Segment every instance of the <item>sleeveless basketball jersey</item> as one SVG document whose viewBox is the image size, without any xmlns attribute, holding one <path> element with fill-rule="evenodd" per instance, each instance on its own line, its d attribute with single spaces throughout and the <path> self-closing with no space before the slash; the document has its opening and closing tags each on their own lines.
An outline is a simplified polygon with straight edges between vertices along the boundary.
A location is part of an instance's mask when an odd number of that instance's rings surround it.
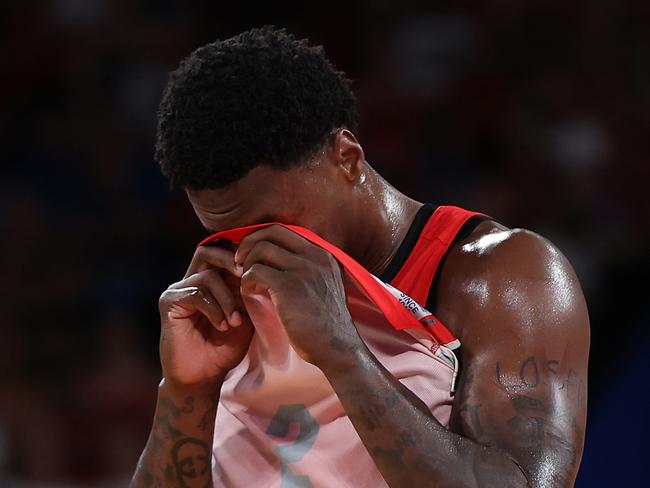
<svg viewBox="0 0 650 488">
<path fill-rule="evenodd" d="M 244 304 L 256 331 L 248 352 L 242 363 L 231 371 L 223 385 L 215 423 L 212 466 L 214 487 L 376 487 L 387 486 L 358 436 L 327 379 L 318 368 L 302 360 L 293 349 L 267 294 L 244 296 Z M 425 205 L 420 210 L 394 258 L 380 279 L 373 276 L 342 251 L 307 229 L 288 225 L 284 226 L 333 254 L 341 266 L 348 307 L 356 328 L 369 349 L 388 371 L 421 399 L 445 428 L 449 421 L 457 363 L 453 350 L 459 346 L 458 342 L 440 321 L 419 304 L 431 302 L 435 289 L 432 285 L 441 262 L 456 237 L 476 214 L 456 207 L 437 207 Z M 237 243 L 247 234 L 271 223 L 217 233 L 200 244 L 205 245 L 221 238 Z"/>
<path fill-rule="evenodd" d="M 437 278 L 447 253 L 455 242 L 467 236 L 481 222 L 491 218 L 483 214 L 466 210 L 455 206 L 437 206 L 427 203 L 420 208 L 407 234 L 387 268 L 380 277 L 381 280 L 394 286 L 410 296 L 419 303 L 425 305 L 428 310 L 435 312 Z"/>
</svg>

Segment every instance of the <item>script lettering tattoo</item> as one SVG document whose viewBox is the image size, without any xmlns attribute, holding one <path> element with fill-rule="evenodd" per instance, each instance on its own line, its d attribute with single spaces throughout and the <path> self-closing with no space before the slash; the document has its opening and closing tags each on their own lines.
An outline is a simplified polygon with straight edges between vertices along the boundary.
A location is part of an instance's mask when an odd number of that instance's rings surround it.
<svg viewBox="0 0 650 488">
<path fill-rule="evenodd" d="M 546 366 L 548 371 L 554 374 L 558 374 L 558 370 L 557 368 L 559 364 L 559 361 L 555 360 L 551 360 L 547 361 Z"/>
<path fill-rule="evenodd" d="M 565 382 L 561 387 L 561 389 L 565 389 L 568 397 L 580 408 L 584 406 L 585 402 L 585 396 L 586 386 L 584 381 L 574 369 L 570 369 Z"/>
<path fill-rule="evenodd" d="M 535 388 L 539 383 L 539 369 L 537 364 L 537 360 L 533 357 L 528 357 L 522 364 L 519 370 L 519 375 L 518 382 L 510 381 L 506 378 L 504 376 L 502 372 L 500 362 L 497 361 L 496 366 L 496 377 L 497 383 L 503 387 L 507 391 L 516 391 L 531 388 Z"/>
<path fill-rule="evenodd" d="M 495 367 L 495 375 L 497 383 L 505 390 L 509 392 L 516 392 L 528 389 L 532 389 L 541 384 L 548 385 L 552 383 L 556 385 L 559 379 L 559 384 L 558 388 L 565 391 L 568 397 L 579 407 L 584 406 L 585 400 L 585 393 L 586 386 L 584 381 L 572 367 L 565 375 L 561 375 L 560 370 L 560 362 L 557 360 L 550 360 L 546 362 L 542 370 L 538 365 L 538 361 L 533 357 L 529 357 L 520 365 L 518 381 L 513 381 L 507 378 L 503 373 L 501 363 L 497 361 Z M 544 373 L 550 378 L 542 378 L 542 373 Z"/>
</svg>

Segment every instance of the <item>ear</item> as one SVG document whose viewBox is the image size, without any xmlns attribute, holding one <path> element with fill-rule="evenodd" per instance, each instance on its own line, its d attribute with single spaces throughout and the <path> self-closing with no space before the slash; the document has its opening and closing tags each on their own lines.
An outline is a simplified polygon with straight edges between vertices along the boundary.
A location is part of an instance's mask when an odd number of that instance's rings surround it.
<svg viewBox="0 0 650 488">
<path fill-rule="evenodd" d="M 333 135 L 332 152 L 333 150 L 333 160 L 336 164 L 337 168 L 348 181 L 355 182 L 360 179 L 363 171 L 365 160 L 365 155 L 363 149 L 352 132 L 347 129 L 338 129 Z"/>
</svg>

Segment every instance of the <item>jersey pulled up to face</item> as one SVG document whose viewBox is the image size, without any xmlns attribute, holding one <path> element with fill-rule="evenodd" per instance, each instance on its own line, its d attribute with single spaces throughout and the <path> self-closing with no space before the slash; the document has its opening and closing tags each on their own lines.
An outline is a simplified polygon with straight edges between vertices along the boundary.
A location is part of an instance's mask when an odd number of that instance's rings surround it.
<svg viewBox="0 0 650 488">
<path fill-rule="evenodd" d="M 325 487 L 374 487 L 387 486 L 358 435 L 325 375 L 315 366 L 303 360 L 292 347 L 268 295 L 257 294 L 244 297 L 244 304 L 256 330 L 248 352 L 243 361 L 231 371 L 223 385 L 215 423 L 212 466 L 214 487 L 278 487 L 282 488 Z M 303 237 L 331 252 L 341 265 L 349 312 L 359 333 L 371 352 L 389 372 L 423 401 L 440 424 L 447 427 L 449 422 L 457 364 L 453 350 L 460 344 L 441 323 L 415 300 L 399 289 L 380 281 L 339 249 L 302 227 L 286 226 Z M 270 223 L 215 234 L 200 244 L 207 244 L 218 239 L 228 239 L 237 242 L 245 235 Z M 440 255 L 433 264 L 413 271 L 424 275 L 424 279 L 434 271 L 450 242 L 436 250 Z M 454 220 L 457 228 L 474 213 L 463 211 Z M 431 226 L 435 212 L 424 230 Z M 399 278 L 392 283 L 399 286 Z M 401 272 L 403 278 L 410 274 Z"/>
</svg>

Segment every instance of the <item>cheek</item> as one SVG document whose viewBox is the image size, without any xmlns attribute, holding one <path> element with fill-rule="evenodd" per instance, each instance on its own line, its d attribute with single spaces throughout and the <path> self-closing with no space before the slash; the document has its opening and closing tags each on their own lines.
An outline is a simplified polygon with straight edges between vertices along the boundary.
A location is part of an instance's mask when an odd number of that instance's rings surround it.
<svg viewBox="0 0 650 488">
<path fill-rule="evenodd" d="M 340 248 L 343 248 L 344 242 L 342 238 L 341 218 L 336 216 L 329 216 L 323 213 L 316 213 L 318 214 L 307 217 L 301 222 L 297 224 L 307 228 L 311 230 L 329 242 Z"/>
</svg>

